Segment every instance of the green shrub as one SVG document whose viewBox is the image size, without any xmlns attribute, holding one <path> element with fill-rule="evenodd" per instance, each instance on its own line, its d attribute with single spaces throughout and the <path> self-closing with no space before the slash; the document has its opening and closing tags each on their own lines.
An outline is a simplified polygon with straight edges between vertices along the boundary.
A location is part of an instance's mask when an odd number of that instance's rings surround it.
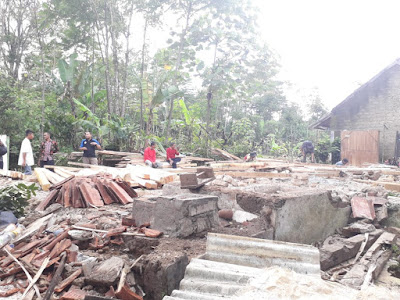
<svg viewBox="0 0 400 300">
<path fill-rule="evenodd" d="M 33 196 L 31 195 L 36 195 L 35 191 L 39 189 L 34 185 L 36 184 L 32 184 L 28 186 L 21 183 L 16 185 L 10 185 L 0 190 L 0 211 L 12 211 L 17 218 L 23 216 L 25 208 L 28 204 L 28 200 Z"/>
</svg>

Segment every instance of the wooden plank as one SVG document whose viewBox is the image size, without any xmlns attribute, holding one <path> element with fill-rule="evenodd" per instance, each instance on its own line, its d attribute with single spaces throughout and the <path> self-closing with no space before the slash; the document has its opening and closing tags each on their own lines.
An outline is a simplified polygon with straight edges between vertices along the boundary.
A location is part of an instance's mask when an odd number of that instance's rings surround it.
<svg viewBox="0 0 400 300">
<path fill-rule="evenodd" d="M 228 175 L 232 177 L 245 178 L 280 178 L 291 177 L 291 174 L 287 173 L 276 173 L 258 172 L 216 172 L 216 175 Z"/>
<path fill-rule="evenodd" d="M 379 163 L 379 130 L 351 131 L 345 130 L 341 132 L 341 158 L 347 158 L 351 165 L 361 166 L 365 163 Z"/>
<path fill-rule="evenodd" d="M 50 183 L 47 178 L 45 174 L 43 173 L 42 168 L 36 168 L 35 167 L 34 172 L 38 180 L 40 185 L 41 185 L 43 191 L 48 191 L 50 188 Z"/>
<path fill-rule="evenodd" d="M 228 159 L 239 160 L 239 161 L 242 160 L 238 157 L 229 153 L 228 152 L 218 148 L 214 148 L 213 147 L 212 152 L 216 153 L 216 154 L 226 158 Z"/>
</svg>

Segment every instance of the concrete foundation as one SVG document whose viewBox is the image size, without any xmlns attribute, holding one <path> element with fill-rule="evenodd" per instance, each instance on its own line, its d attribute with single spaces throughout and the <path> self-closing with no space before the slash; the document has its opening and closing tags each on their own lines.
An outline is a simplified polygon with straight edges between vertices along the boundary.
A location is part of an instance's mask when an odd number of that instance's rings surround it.
<svg viewBox="0 0 400 300">
<path fill-rule="evenodd" d="M 133 217 L 138 225 L 150 222 L 152 228 L 159 230 L 171 237 L 186 237 L 191 235 L 209 230 L 214 226 L 218 225 L 217 203 L 218 199 L 216 196 L 189 194 L 184 195 L 179 195 L 172 197 L 159 197 L 146 200 L 135 200 L 133 204 Z"/>
<path fill-rule="evenodd" d="M 200 189 L 197 193 L 218 196 L 218 209 L 240 209 L 257 215 L 264 218 L 269 230 L 273 232 L 273 239 L 283 241 L 296 243 L 311 244 L 323 240 L 334 233 L 336 229 L 341 228 L 347 225 L 351 210 L 351 207 L 346 203 L 333 201 L 329 192 L 324 190 L 301 188 L 285 185 L 251 185 L 247 187 L 238 188 L 232 187 L 226 188 L 213 185 L 208 185 Z M 178 186 L 175 190 L 172 185 L 165 190 L 174 193 L 179 193 Z"/>
</svg>

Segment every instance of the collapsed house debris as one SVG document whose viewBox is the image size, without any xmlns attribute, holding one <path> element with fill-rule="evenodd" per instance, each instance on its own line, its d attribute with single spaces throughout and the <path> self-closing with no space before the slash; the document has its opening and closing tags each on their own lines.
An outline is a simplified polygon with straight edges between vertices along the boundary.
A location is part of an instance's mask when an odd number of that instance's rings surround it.
<svg viewBox="0 0 400 300">
<path fill-rule="evenodd" d="M 6 246 L 0 252 L 0 285 L 8 299 L 19 299 L 28 287 L 27 295 L 34 299 L 38 292 L 43 298 L 50 293 L 60 299 L 156 299 L 184 299 L 188 297 L 224 294 L 234 296 L 241 294 L 268 271 L 261 268 L 288 268 L 300 273 L 321 274 L 323 279 L 334 281 L 350 294 L 358 295 L 353 288 L 363 290 L 372 282 L 379 283 L 379 275 L 395 262 L 392 257 L 400 230 L 399 217 L 400 200 L 395 189 L 388 190 L 387 180 L 396 185 L 400 175 L 397 169 L 380 166 L 338 168 L 326 165 L 289 163 L 275 160 L 261 160 L 249 163 L 233 160 L 222 162 L 207 162 L 207 167 L 186 167 L 175 169 L 154 169 L 128 164 L 122 168 L 81 165 L 87 168 L 50 166 L 54 171 L 38 168 L 35 177 L 44 191 L 32 199 L 25 218 L 18 221 L 27 227 Z M 199 287 L 201 280 L 209 278 L 216 280 L 215 285 Z M 184 174 L 197 181 L 192 186 L 182 179 Z M 249 249 L 260 247 L 273 247 L 260 253 Z M 268 253 L 275 253 L 273 259 L 268 257 Z M 302 253 L 299 261 L 295 253 Z"/>
</svg>

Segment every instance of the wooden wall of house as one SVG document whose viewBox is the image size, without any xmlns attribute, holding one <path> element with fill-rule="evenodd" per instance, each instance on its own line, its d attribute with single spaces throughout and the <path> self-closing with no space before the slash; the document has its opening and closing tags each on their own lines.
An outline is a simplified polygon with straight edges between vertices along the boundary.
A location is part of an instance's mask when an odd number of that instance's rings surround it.
<svg viewBox="0 0 400 300">
<path fill-rule="evenodd" d="M 352 99 L 335 111 L 331 119 L 331 130 L 337 131 L 348 130 L 378 130 L 380 138 L 379 146 L 380 160 L 383 161 L 394 156 L 396 135 L 396 131 L 400 131 L 400 66 L 396 65 L 370 83 L 359 92 L 354 95 Z"/>
</svg>

